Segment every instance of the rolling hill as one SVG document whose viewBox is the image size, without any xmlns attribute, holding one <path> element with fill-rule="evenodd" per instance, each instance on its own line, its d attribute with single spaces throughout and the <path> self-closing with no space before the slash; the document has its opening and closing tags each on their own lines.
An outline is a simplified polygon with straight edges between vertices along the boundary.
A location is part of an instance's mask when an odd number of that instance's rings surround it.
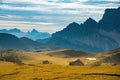
<svg viewBox="0 0 120 80">
<path fill-rule="evenodd" d="M 71 50 L 67 49 L 63 49 L 61 50 L 44 51 L 38 52 L 27 52 L 14 50 L 0 51 L 0 53 L 4 54 L 4 57 L 2 57 L 3 58 L 5 58 L 5 61 L 1 60 L 1 56 L 0 57 L 0 80 L 13 80 L 13 78 L 17 80 L 21 79 L 28 80 L 43 80 L 41 79 L 48 80 L 70 80 L 80 79 L 85 80 L 93 80 L 91 79 L 98 80 L 104 80 L 102 79 L 111 80 L 109 79 L 115 80 L 119 80 L 120 74 L 120 63 L 119 59 L 120 55 L 120 49 L 118 49 L 106 52 L 99 54 L 86 53 L 86 52 Z M 69 66 L 69 62 L 76 60 L 77 59 L 79 59 L 86 65 L 82 66 Z M 47 60 L 52 64 L 43 64 L 42 62 L 46 60 Z M 16 64 L 18 59 L 23 63 L 21 64 Z M 96 58 L 96 60 L 89 60 L 86 58 Z M 8 55 L 13 55 L 10 57 L 5 57 L 5 56 L 9 56 Z M 12 61 L 10 60 L 7 58 L 13 58 Z M 109 59 L 105 59 L 109 57 L 111 58 Z M 108 60 L 111 62 L 110 64 L 108 61 Z M 99 66 L 98 64 L 99 61 Z M 6 53 L 7 55 L 5 55 Z"/>
<path fill-rule="evenodd" d="M 53 63 L 51 64 L 67 65 L 68 65 L 70 61 L 77 59 L 81 59 L 82 62 L 86 65 L 120 65 L 120 58 L 119 60 L 120 54 L 120 50 L 119 48 L 114 50 L 113 50 L 97 54 L 93 53 L 91 53 L 80 51 L 72 50 L 68 49 L 52 50 L 48 51 L 32 52 L 17 51 L 11 50 L 5 52 L 9 54 L 10 53 L 12 53 L 18 55 L 23 62 L 25 61 L 26 63 L 26 61 L 34 63 L 39 63 L 45 60 L 47 60 L 51 62 Z M 95 58 L 95 60 L 91 60 L 88 58 Z"/>
<path fill-rule="evenodd" d="M 91 53 L 89 53 L 81 51 L 74 50 L 66 49 L 60 49 L 62 50 L 49 51 L 47 54 L 47 55 L 57 57 L 70 58 L 78 57 L 89 56 L 94 55 Z"/>
<path fill-rule="evenodd" d="M 102 53 L 101 53 L 95 56 L 100 60 L 97 61 L 96 64 L 101 65 L 107 65 L 105 64 L 114 65 L 120 65 L 120 48 L 113 50 Z"/>
</svg>

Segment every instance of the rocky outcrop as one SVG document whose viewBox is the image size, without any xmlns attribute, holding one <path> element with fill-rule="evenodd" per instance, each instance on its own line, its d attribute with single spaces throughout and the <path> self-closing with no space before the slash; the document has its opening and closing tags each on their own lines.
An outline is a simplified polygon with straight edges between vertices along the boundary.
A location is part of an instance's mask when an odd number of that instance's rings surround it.
<svg viewBox="0 0 120 80">
<path fill-rule="evenodd" d="M 45 60 L 41 63 L 44 64 L 53 64 L 47 60 Z"/>
<path fill-rule="evenodd" d="M 0 61 L 6 61 L 11 62 L 22 63 L 22 61 L 19 57 L 18 55 L 17 57 L 17 55 L 13 53 L 9 53 L 9 51 L 0 51 Z"/>
<path fill-rule="evenodd" d="M 79 59 L 76 60 L 71 62 L 69 62 L 70 67 L 71 66 L 84 66 L 84 63 Z"/>
</svg>

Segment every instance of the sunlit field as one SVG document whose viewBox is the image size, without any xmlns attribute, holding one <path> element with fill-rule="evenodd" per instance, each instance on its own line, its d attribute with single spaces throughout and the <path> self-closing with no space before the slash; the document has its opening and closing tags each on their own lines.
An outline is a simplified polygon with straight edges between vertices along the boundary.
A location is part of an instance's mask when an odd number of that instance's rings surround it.
<svg viewBox="0 0 120 80">
<path fill-rule="evenodd" d="M 83 62 L 87 64 L 88 62 L 83 59 L 85 58 L 81 57 L 65 58 L 64 59 L 64 54 L 61 58 L 61 56 L 52 56 L 46 55 L 51 52 L 50 51 L 46 52 L 28 52 L 14 51 L 15 54 L 19 55 L 23 62 L 22 64 L 19 64 L 11 62 L 0 61 L 0 80 L 120 80 L 120 67 L 119 65 L 113 66 L 107 65 L 97 66 L 93 65 L 77 66 L 69 66 L 68 64 L 69 62 L 74 60 L 78 58 L 80 58 Z M 42 64 L 43 59 L 44 60 L 47 60 L 51 62 L 53 64 Z"/>
<path fill-rule="evenodd" d="M 50 64 L 44 65 L 46 64 L 27 64 L 19 65 L 14 63 L 6 62 L 0 62 L 0 80 L 120 80 L 120 66 L 68 66 L 56 65 Z"/>
</svg>

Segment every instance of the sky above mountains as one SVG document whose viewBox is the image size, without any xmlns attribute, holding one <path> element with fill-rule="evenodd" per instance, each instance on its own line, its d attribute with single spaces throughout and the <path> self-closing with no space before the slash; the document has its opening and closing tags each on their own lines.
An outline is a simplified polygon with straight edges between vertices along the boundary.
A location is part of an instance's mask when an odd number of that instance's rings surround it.
<svg viewBox="0 0 120 80">
<path fill-rule="evenodd" d="M 18 28 L 24 30 L 22 31 L 27 31 L 32 29 L 34 28 L 40 31 L 52 33 L 60 30 L 66 27 L 69 23 L 74 22 L 83 23 L 87 18 L 91 17 L 97 21 L 99 21 L 102 17 L 103 13 L 104 15 L 104 10 L 107 8 L 118 8 L 120 5 L 120 1 L 118 0 L 0 0 L 0 29 L 6 28 L 4 29 L 14 28 Z"/>
</svg>

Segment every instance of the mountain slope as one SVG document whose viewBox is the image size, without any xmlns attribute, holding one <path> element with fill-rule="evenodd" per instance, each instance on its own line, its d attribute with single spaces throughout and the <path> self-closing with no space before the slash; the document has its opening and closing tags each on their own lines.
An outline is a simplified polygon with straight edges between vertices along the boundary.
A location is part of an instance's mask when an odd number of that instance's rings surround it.
<svg viewBox="0 0 120 80">
<path fill-rule="evenodd" d="M 46 45 L 39 42 L 37 42 L 25 37 L 20 38 L 21 41 L 26 45 L 27 45 L 27 46 L 31 51 L 44 50 L 50 50 L 50 48 Z"/>
<path fill-rule="evenodd" d="M 120 33 L 120 7 L 116 9 L 106 9 L 105 11 L 105 15 L 104 13 L 103 17 L 99 22 L 100 28 L 101 26 L 103 30 L 104 29 L 106 31 L 115 31 Z"/>
<path fill-rule="evenodd" d="M 23 50 L 27 49 L 27 47 L 20 39 L 13 35 L 5 33 L 0 33 L 0 48 L 1 50 L 8 49 L 19 49 Z"/>
<path fill-rule="evenodd" d="M 94 57 L 98 58 L 98 61 L 94 64 L 101 65 L 107 65 L 105 64 L 114 65 L 118 65 L 119 64 L 120 66 L 120 48 L 116 49 L 102 53 L 99 54 Z"/>
<path fill-rule="evenodd" d="M 45 32 L 39 32 L 35 29 L 34 29 L 30 32 L 25 33 L 25 36 L 23 37 L 27 37 L 33 40 L 42 39 L 49 38 L 51 35 L 49 33 Z"/>
<path fill-rule="evenodd" d="M 47 55 L 57 57 L 62 57 L 69 58 L 72 57 L 70 58 L 77 57 L 81 57 L 85 56 L 94 55 L 86 52 L 73 50 L 67 49 L 61 49 L 63 50 L 50 51 L 47 53 Z"/>
<path fill-rule="evenodd" d="M 13 35 L 6 33 L 0 33 L 0 50 L 8 50 L 8 49 L 21 50 L 33 51 L 40 50 L 47 50 L 51 49 L 49 48 L 45 45 L 43 44 L 32 40 L 24 37 L 20 38 L 17 37 Z"/>
<path fill-rule="evenodd" d="M 50 44 L 63 47 L 63 48 L 67 48 L 79 50 L 90 52 L 100 52 L 114 49 L 120 47 L 120 37 L 118 32 L 119 32 L 120 23 L 119 22 L 120 17 L 119 12 L 120 14 L 119 10 L 120 8 L 117 9 L 107 9 L 104 14 L 102 19 L 101 19 L 98 24 L 95 20 L 91 19 L 93 18 L 88 18 L 84 23 L 79 25 L 79 24 L 74 22 L 70 24 L 65 28 L 64 29 L 53 34 L 52 33 L 52 38 L 46 43 Z M 113 19 L 118 18 L 115 20 Z M 112 32 L 116 31 L 115 32 L 115 33 Z"/>
</svg>

